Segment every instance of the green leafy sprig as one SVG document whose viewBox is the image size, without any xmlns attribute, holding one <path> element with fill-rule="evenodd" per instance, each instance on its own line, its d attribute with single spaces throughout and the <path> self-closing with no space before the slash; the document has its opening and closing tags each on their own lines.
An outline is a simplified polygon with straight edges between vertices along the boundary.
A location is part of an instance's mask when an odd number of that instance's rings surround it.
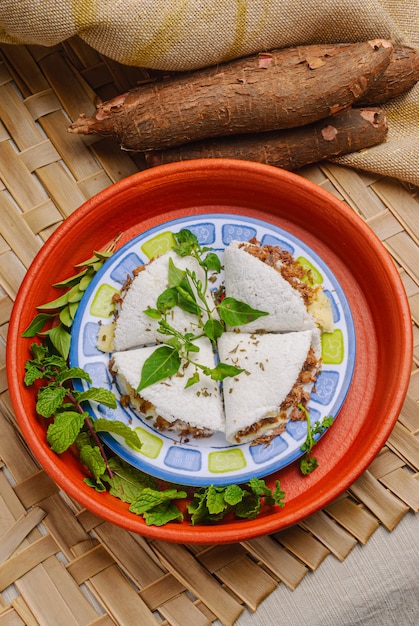
<svg viewBox="0 0 419 626">
<path fill-rule="evenodd" d="M 53 287 L 66 290 L 62 295 L 47 303 L 38 306 L 36 310 L 41 311 L 34 318 L 22 334 L 22 337 L 31 338 L 37 335 L 49 341 L 57 352 L 66 359 L 69 354 L 71 339 L 71 328 L 80 302 L 87 288 L 94 276 L 108 258 L 112 255 L 119 237 L 119 236 L 101 251 L 94 252 L 91 258 L 76 265 L 81 271 L 68 278 L 53 285 Z"/>
<path fill-rule="evenodd" d="M 98 436 L 98 432 L 109 432 L 122 436 L 128 445 L 137 449 L 141 447 L 141 442 L 136 433 L 122 422 L 104 419 L 91 420 L 89 413 L 83 407 L 83 402 L 94 401 L 110 408 L 116 408 L 116 399 L 111 391 L 103 388 L 91 387 L 84 391 L 79 391 L 73 388 L 72 384 L 75 379 L 92 382 L 87 372 L 80 368 L 68 366 L 65 358 L 60 355 L 51 354 L 47 346 L 34 343 L 31 347 L 32 358 L 26 362 L 24 382 L 28 387 L 37 381 L 42 382 L 37 391 L 36 411 L 41 416 L 51 420 L 47 429 L 47 441 L 54 452 L 61 454 L 74 444 L 78 446 L 81 460 L 99 483 L 104 472 L 112 473 L 102 444 Z"/>
<path fill-rule="evenodd" d="M 332 424 L 334 420 L 333 416 L 327 416 L 323 418 L 322 422 L 317 421 L 312 425 L 311 423 L 310 414 L 306 407 L 302 405 L 298 405 L 301 411 L 303 411 L 306 417 L 307 423 L 307 434 L 305 442 L 300 449 L 306 453 L 303 456 L 300 460 L 300 469 L 303 475 L 308 475 L 318 467 L 318 462 L 316 458 L 312 456 L 312 450 L 317 441 L 314 436 L 318 435 L 321 436 Z"/>
<path fill-rule="evenodd" d="M 216 522 L 231 514 L 238 518 L 253 519 L 260 513 L 263 504 L 270 506 L 277 505 L 283 508 L 285 494 L 280 487 L 280 482 L 276 480 L 274 489 L 270 489 L 263 479 L 253 478 L 243 486 L 234 484 L 227 486 L 216 486 L 212 485 L 196 492 L 192 500 L 187 507 L 188 512 L 191 516 L 192 526 L 201 523 Z"/>
<path fill-rule="evenodd" d="M 196 260 L 203 271 L 204 279 L 198 278 L 196 272 L 187 268 L 184 270 L 176 266 L 173 259 L 169 258 L 168 287 L 158 296 L 155 308 L 148 308 L 143 312 L 151 318 L 158 321 L 158 330 L 165 338 L 164 345 L 157 348 L 144 363 L 141 378 L 136 392 L 141 392 L 145 387 L 177 374 L 184 360 L 194 366 L 194 374 L 186 381 L 186 388 L 200 381 L 200 371 L 214 380 L 220 381 L 229 376 L 237 376 L 245 370 L 225 363 L 219 363 L 213 368 L 204 366 L 191 357 L 189 353 L 198 353 L 199 349 L 195 342 L 202 337 L 207 337 L 214 345 L 227 326 L 242 326 L 269 313 L 254 309 L 247 304 L 227 296 L 212 308 L 209 304 L 206 295 L 211 277 L 221 271 L 221 263 L 217 254 L 207 247 L 201 247 L 195 234 L 185 228 L 174 235 L 177 243 L 172 249 L 181 257 L 190 256 Z M 176 330 L 169 322 L 171 310 L 176 306 L 185 311 L 197 315 L 197 332 L 183 334 Z M 210 278 L 210 271 L 214 273 Z"/>
</svg>

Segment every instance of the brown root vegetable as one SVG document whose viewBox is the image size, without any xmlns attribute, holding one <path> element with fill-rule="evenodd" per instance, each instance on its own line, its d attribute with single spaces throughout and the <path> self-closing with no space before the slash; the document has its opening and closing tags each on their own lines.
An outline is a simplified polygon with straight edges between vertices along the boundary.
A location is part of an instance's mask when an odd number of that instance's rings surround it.
<svg viewBox="0 0 419 626">
<path fill-rule="evenodd" d="M 211 137 L 296 127 L 308 124 L 348 108 L 366 92 L 377 75 L 383 72 L 388 65 L 393 47 L 389 41 L 381 40 L 352 44 L 298 46 L 239 59 L 214 67 L 172 77 L 157 83 L 141 86 L 100 105 L 95 115 L 89 118 L 82 116 L 70 126 L 69 131 L 74 133 L 110 135 L 118 139 L 123 150 L 142 151 L 162 149 Z"/>
<path fill-rule="evenodd" d="M 387 124 L 384 112 L 377 108 L 367 108 L 363 109 L 351 109 L 341 112 L 336 115 L 303 127 L 285 130 L 210 139 L 168 149 L 163 151 L 149 152 L 145 154 L 147 164 L 151 167 L 166 163 L 199 158 L 215 158 L 220 157 L 255 161 L 272 165 L 289 170 L 295 170 L 312 163 L 376 145 L 384 141 L 387 133 Z"/>
<path fill-rule="evenodd" d="M 394 48 L 389 64 L 384 72 L 375 78 L 372 84 L 366 93 L 358 100 L 357 105 L 363 106 L 382 104 L 406 92 L 414 86 L 419 80 L 419 52 L 413 48 L 404 46 L 398 46 Z"/>
</svg>

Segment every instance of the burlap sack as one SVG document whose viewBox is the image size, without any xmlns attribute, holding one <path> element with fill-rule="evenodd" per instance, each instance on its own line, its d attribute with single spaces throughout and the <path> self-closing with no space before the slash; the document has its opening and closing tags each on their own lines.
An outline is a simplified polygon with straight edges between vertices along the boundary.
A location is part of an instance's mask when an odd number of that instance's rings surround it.
<svg viewBox="0 0 419 626">
<path fill-rule="evenodd" d="M 419 0 L 258 0 L 0 0 L 0 41 L 11 43 L 31 43 L 51 46 L 76 34 L 101 53 L 122 63 L 165 70 L 184 70 L 198 68 L 258 51 L 307 43 L 360 41 L 380 37 L 419 48 Z M 341 163 L 388 175 L 419 185 L 419 84 L 411 92 L 386 106 L 390 129 L 387 142 L 377 147 L 339 159 Z"/>
</svg>

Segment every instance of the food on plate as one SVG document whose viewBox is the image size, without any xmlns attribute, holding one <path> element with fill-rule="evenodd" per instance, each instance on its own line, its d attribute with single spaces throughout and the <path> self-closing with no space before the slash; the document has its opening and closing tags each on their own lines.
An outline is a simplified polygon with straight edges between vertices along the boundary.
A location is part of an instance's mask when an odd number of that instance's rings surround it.
<svg viewBox="0 0 419 626">
<path fill-rule="evenodd" d="M 237 367 L 245 369 L 245 374 L 235 377 L 225 379 L 223 387 L 224 403 L 226 419 L 225 437 L 230 443 L 239 444 L 247 442 L 260 443 L 267 443 L 275 436 L 284 431 L 288 419 L 305 419 L 301 408 L 306 406 L 321 363 L 312 348 L 312 330 L 301 331 L 282 334 L 258 334 L 227 332 L 218 339 L 218 348 L 220 359 Z"/>
<path fill-rule="evenodd" d="M 333 330 L 333 316 L 330 303 L 321 286 L 311 286 L 305 278 L 307 270 L 295 260 L 292 254 L 275 246 L 259 245 L 254 239 L 249 242 L 231 242 L 224 252 L 224 277 L 226 294 L 245 302 L 255 308 L 264 308 L 269 314 L 246 325 L 246 332 L 264 331 L 269 332 L 288 332 L 319 328 L 324 331 L 329 332 Z"/>
<path fill-rule="evenodd" d="M 151 346 L 113 353 L 110 369 L 115 378 L 121 394 L 121 404 L 129 403 L 147 419 L 151 419 L 155 429 L 175 431 L 182 436 L 205 437 L 219 431 L 224 431 L 224 412 L 218 382 L 201 372 L 197 383 L 185 388 L 186 381 L 191 376 L 194 365 L 184 361 L 178 373 L 164 380 L 148 386 L 139 393 L 136 390 L 139 384 L 144 363 L 156 348 Z M 201 364 L 210 368 L 214 367 L 215 359 L 211 343 L 207 338 L 200 338 L 195 342 L 200 352 L 194 353 Z"/>
<path fill-rule="evenodd" d="M 130 406 L 159 430 L 171 430 L 184 438 L 203 437 L 222 431 L 229 443 L 268 443 L 285 428 L 286 420 L 306 420 L 306 407 L 321 365 L 321 332 L 333 330 L 333 315 L 330 301 L 320 285 L 314 285 L 308 269 L 298 262 L 291 253 L 276 246 L 262 245 L 255 239 L 245 242 L 232 241 L 225 249 L 223 257 L 224 281 L 211 291 L 209 248 L 200 248 L 195 236 L 187 230 L 180 238 L 187 247 L 187 252 L 180 246 L 140 267 L 127 279 L 116 302 L 115 320 L 110 329 L 99 333 L 99 345 L 109 347 L 112 342 L 110 369 L 121 395 L 121 405 Z M 222 267 L 218 258 L 211 272 L 218 273 Z"/>
<path fill-rule="evenodd" d="M 198 280 L 204 281 L 204 271 L 197 261 L 190 256 L 180 257 L 172 250 L 135 269 L 133 278 L 128 278 L 121 291 L 121 295 L 117 303 L 116 323 L 114 329 L 113 348 L 117 351 L 163 342 L 164 336 L 158 332 L 159 325 L 158 320 L 152 318 L 143 311 L 155 307 L 158 299 L 168 286 L 169 271 L 172 266 L 171 261 L 175 262 L 177 268 L 183 270 L 187 268 L 196 274 Z M 179 307 L 174 307 L 170 313 L 170 324 L 183 334 L 196 331 L 197 319 L 196 314 L 184 310 Z M 206 296 L 210 306 L 214 306 L 210 290 L 208 288 Z M 205 317 L 205 311 L 201 314 Z"/>
</svg>

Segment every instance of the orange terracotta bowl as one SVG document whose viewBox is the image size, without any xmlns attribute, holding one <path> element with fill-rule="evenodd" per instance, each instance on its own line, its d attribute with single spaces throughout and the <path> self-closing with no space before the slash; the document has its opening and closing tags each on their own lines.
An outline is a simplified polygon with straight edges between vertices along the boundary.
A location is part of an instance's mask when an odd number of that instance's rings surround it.
<svg viewBox="0 0 419 626">
<path fill-rule="evenodd" d="M 268 166 L 247 162 L 215 159 L 169 164 L 136 174 L 113 185 L 89 200 L 69 217 L 49 238 L 32 263 L 18 293 L 10 322 L 7 346 L 7 373 L 12 404 L 24 438 L 38 461 L 55 482 L 78 503 L 101 518 L 131 531 L 155 538 L 185 543 L 212 543 L 240 541 L 286 528 L 327 505 L 354 482 L 380 451 L 397 420 L 408 386 L 412 357 L 412 331 L 409 307 L 399 274 L 391 258 L 375 234 L 350 208 L 327 191 L 298 175 Z M 109 494 L 96 492 L 83 482 L 86 474 L 77 457 L 69 452 L 59 456 L 51 451 L 46 441 L 45 421 L 36 416 L 34 390 L 23 385 L 24 370 L 32 340 L 22 338 L 21 334 L 35 315 L 36 306 L 57 297 L 52 284 L 72 274 L 77 263 L 90 257 L 92 250 L 105 246 L 118 232 L 122 232 L 121 245 L 148 229 L 179 217 L 206 213 L 228 213 L 264 220 L 296 236 L 318 254 L 331 269 L 344 290 L 353 316 L 356 339 L 356 361 L 351 386 L 334 425 L 315 447 L 319 468 L 304 478 L 295 462 L 266 479 L 268 483 L 278 478 L 287 497 L 284 508 L 272 508 L 253 520 L 231 520 L 217 524 L 192 527 L 187 521 L 158 527 L 146 525 L 143 519 L 129 512 L 128 506 Z"/>
</svg>

